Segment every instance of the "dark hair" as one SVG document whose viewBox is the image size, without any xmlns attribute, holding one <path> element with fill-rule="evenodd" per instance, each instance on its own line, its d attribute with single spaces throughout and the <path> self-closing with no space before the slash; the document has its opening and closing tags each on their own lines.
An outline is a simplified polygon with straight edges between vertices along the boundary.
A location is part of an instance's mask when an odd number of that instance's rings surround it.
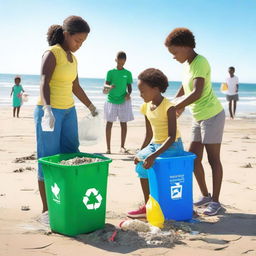
<svg viewBox="0 0 256 256">
<path fill-rule="evenodd" d="M 165 41 L 165 46 L 168 47 L 173 46 L 171 45 L 178 46 L 187 46 L 193 48 L 195 48 L 196 45 L 194 36 L 192 32 L 189 29 L 185 28 L 176 28 L 168 35 Z"/>
<path fill-rule="evenodd" d="M 117 57 L 115 58 L 120 59 L 126 59 L 126 53 L 122 51 L 121 51 L 117 53 Z"/>
<path fill-rule="evenodd" d="M 21 81 L 21 77 L 19 76 L 15 76 L 14 81 L 18 80 Z"/>
<path fill-rule="evenodd" d="M 138 79 L 148 84 L 151 88 L 158 87 L 160 91 L 160 92 L 164 93 L 169 85 L 168 83 L 168 79 L 164 73 L 158 69 L 152 68 L 150 68 L 145 70 L 139 74 Z"/>
<path fill-rule="evenodd" d="M 232 66 L 230 66 L 229 69 L 233 69 L 231 70 L 235 71 L 235 68 Z"/>
<path fill-rule="evenodd" d="M 53 25 L 49 27 L 47 34 L 47 40 L 50 46 L 57 44 L 62 44 L 64 40 L 64 37 L 63 32 L 66 31 L 72 35 L 78 33 L 88 33 L 90 32 L 90 28 L 88 24 L 85 20 L 78 16 L 69 16 L 64 20 L 63 25 L 64 26 L 57 25 Z"/>
</svg>

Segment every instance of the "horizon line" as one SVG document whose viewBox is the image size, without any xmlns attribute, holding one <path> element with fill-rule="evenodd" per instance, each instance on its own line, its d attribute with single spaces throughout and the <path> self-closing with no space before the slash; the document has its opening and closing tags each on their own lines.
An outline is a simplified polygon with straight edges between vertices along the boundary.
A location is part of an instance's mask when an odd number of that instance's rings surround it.
<svg viewBox="0 0 256 256">
<path fill-rule="evenodd" d="M 15 73 L 17 74 L 13 73 L 0 73 L 0 75 L 9 75 L 18 76 L 16 75 L 20 76 L 24 75 L 29 76 L 40 76 L 40 74 L 19 74 Z M 80 78 L 85 79 L 101 79 L 105 80 L 105 78 L 97 77 L 84 77 L 80 76 L 77 78 L 82 79 Z M 256 85 L 256 82 L 243 82 L 239 81 L 239 84 L 243 83 L 246 84 L 244 83 L 248 84 L 252 84 Z M 219 82 L 221 81 L 211 81 L 211 83 L 223 83 L 223 81 Z M 172 80 L 168 80 L 168 82 L 180 82 L 182 81 Z M 137 78 L 133 78 L 133 80 L 137 81 L 138 80 Z"/>
</svg>

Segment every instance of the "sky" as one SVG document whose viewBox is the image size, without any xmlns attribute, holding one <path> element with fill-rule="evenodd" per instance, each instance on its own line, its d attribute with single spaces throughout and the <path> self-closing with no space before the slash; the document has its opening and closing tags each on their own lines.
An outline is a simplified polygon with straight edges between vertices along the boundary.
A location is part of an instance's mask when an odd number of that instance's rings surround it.
<svg viewBox="0 0 256 256">
<path fill-rule="evenodd" d="M 77 15 L 83 17 L 90 24 L 91 32 L 83 45 L 75 54 L 78 59 L 79 77 L 98 78 L 104 78 L 107 71 L 115 66 L 115 57 L 117 52 L 123 49 L 127 54 L 126 68 L 132 72 L 135 79 L 142 70 L 151 67 L 158 68 L 166 74 L 170 81 L 180 81 L 182 77 L 182 64 L 174 61 L 164 45 L 164 41 L 167 35 L 176 27 L 187 27 L 194 33 L 196 41 L 196 52 L 206 57 L 211 65 L 212 73 L 212 81 L 219 82 L 224 81 L 228 74 L 227 70 L 229 66 L 235 66 L 236 74 L 241 82 L 256 83 L 256 71 L 254 63 L 256 59 L 256 0 L 118 0 L 7 0 L 0 0 L 0 47 L 1 51 L 0 58 L 0 73 L 29 74 L 40 74 L 41 56 L 48 47 L 46 40 L 46 34 L 49 26 L 53 24 L 62 24 L 63 20 L 70 15 Z"/>
</svg>

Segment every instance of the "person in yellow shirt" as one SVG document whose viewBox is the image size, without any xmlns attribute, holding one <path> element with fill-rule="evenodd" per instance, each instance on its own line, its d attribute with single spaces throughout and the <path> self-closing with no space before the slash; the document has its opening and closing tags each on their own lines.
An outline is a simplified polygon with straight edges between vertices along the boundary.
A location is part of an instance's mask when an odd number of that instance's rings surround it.
<svg viewBox="0 0 256 256">
<path fill-rule="evenodd" d="M 73 53 L 79 49 L 87 38 L 90 31 L 89 24 L 79 16 L 70 16 L 64 20 L 62 27 L 59 25 L 53 25 L 48 29 L 47 38 L 50 48 L 44 54 L 42 58 L 40 93 L 40 98 L 36 107 L 34 114 L 36 128 L 37 146 L 37 154 L 38 158 L 52 155 L 60 153 L 74 153 L 79 151 L 78 128 L 76 110 L 74 104 L 73 94 L 91 111 L 92 115 L 97 115 L 96 109 L 79 84 L 77 69 L 77 61 Z M 48 211 L 45 192 L 44 179 L 41 164 L 38 164 L 38 181 L 40 194 L 43 205 L 43 213 Z"/>
<path fill-rule="evenodd" d="M 168 86 L 168 79 L 159 69 L 149 68 L 142 72 L 138 77 L 138 87 L 140 94 L 144 101 L 143 105 L 141 107 L 141 112 L 145 117 L 146 135 L 140 150 L 135 157 L 134 162 L 136 165 L 136 171 L 140 180 L 142 190 L 144 195 L 145 203 L 143 206 L 136 210 L 128 212 L 128 216 L 132 218 L 146 217 L 146 204 L 149 198 L 148 169 L 152 167 L 156 158 L 159 156 L 164 157 L 179 156 L 183 155 L 183 146 L 179 131 L 177 127 L 176 116 L 176 110 L 173 103 L 162 95 L 166 90 Z"/>
</svg>

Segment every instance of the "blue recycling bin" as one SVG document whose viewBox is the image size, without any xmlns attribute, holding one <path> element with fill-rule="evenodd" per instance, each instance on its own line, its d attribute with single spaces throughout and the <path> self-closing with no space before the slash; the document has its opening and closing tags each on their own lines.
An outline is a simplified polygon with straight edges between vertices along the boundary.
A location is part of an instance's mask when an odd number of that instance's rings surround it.
<svg viewBox="0 0 256 256">
<path fill-rule="evenodd" d="M 193 215 L 193 187 L 192 187 L 194 164 L 195 154 L 188 152 L 184 152 L 183 156 L 164 158 L 160 157 L 156 158 L 153 168 L 149 168 L 148 175 L 149 181 L 150 193 L 153 198 L 158 201 L 163 213 L 166 220 L 171 220 L 182 221 L 191 219 Z"/>
</svg>

